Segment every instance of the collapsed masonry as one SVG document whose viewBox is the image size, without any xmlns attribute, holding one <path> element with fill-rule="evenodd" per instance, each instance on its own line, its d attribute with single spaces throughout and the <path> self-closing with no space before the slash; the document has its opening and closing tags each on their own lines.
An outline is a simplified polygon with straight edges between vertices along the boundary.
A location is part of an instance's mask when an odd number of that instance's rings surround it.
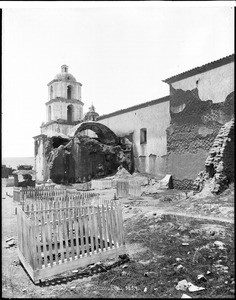
<svg viewBox="0 0 236 300">
<path fill-rule="evenodd" d="M 68 138 L 57 136 L 51 137 L 47 137 L 45 141 L 45 158 L 47 162 L 46 171 L 49 177 L 53 182 L 58 184 L 79 183 L 90 181 L 91 179 L 102 178 L 114 174 L 119 166 L 125 167 L 129 172 L 133 172 L 132 143 L 126 138 L 118 137 L 105 126 L 98 123 L 88 122 L 85 128 L 85 123 L 79 126 L 80 128 L 75 130 L 72 136 L 68 136 Z M 95 132 L 95 136 L 91 137 L 82 132 L 89 129 Z"/>
<path fill-rule="evenodd" d="M 226 189 L 230 183 L 234 182 L 234 118 L 223 126 L 222 126 L 218 134 L 215 139 L 205 163 L 205 170 L 200 172 L 194 183 L 194 185 L 197 191 L 202 191 L 204 187 L 208 185 L 212 193 L 218 194 Z"/>
</svg>

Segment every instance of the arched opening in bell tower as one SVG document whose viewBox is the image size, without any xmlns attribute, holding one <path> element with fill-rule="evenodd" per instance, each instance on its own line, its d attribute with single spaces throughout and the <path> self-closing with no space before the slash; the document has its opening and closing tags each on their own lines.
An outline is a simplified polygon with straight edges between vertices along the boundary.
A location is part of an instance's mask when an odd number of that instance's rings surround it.
<svg viewBox="0 0 236 300">
<path fill-rule="evenodd" d="M 49 106 L 48 109 L 48 121 L 51 121 L 51 106 Z"/>
<path fill-rule="evenodd" d="M 67 89 L 67 99 L 71 99 L 72 97 L 72 86 L 68 86 Z"/>
<path fill-rule="evenodd" d="M 50 99 L 53 99 L 53 87 L 51 85 L 50 90 Z"/>
<path fill-rule="evenodd" d="M 73 105 L 68 105 L 67 110 L 67 119 L 68 123 L 72 123 L 73 119 Z"/>
</svg>

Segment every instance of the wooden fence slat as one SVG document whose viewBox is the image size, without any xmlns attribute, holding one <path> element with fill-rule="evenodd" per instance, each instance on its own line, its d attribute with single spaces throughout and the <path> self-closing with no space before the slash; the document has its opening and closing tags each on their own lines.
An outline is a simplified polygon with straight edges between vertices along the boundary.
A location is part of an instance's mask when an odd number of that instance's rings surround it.
<svg viewBox="0 0 236 300">
<path fill-rule="evenodd" d="M 62 207 L 62 203 L 58 202 L 58 226 L 59 234 L 60 244 L 60 248 L 61 260 L 63 264 L 64 262 L 64 252 L 63 237 L 64 233 L 63 224 L 63 216 L 61 208 Z"/>
<path fill-rule="evenodd" d="M 98 216 L 99 232 L 99 238 L 100 238 L 99 242 L 101 251 L 104 251 L 103 246 L 103 236 L 102 223 L 102 219 L 101 221 L 102 216 L 100 211 L 100 207 L 99 205 L 97 206 L 98 210 Z"/>
<path fill-rule="evenodd" d="M 88 211 L 89 227 L 90 230 L 89 231 L 90 240 L 91 250 L 91 254 L 95 253 L 94 252 L 94 225 L 92 213 L 93 215 L 93 213 L 91 205 L 89 208 L 88 206 Z"/>
<path fill-rule="evenodd" d="M 69 225 L 69 232 L 70 234 L 69 233 L 71 244 L 71 252 L 72 260 L 76 259 L 75 258 L 74 242 L 73 226 L 73 212 L 71 207 L 69 210 L 69 221 L 68 219 L 69 223 L 68 221 Z"/>
<path fill-rule="evenodd" d="M 86 206 L 85 222 L 85 229 L 86 243 L 86 247 L 87 255 L 90 256 L 90 250 L 89 235 L 89 216 L 88 214 L 89 206 Z"/>
<path fill-rule="evenodd" d="M 99 250 L 99 245 L 98 236 L 99 232 L 98 223 L 98 219 L 97 214 L 98 216 L 97 206 L 95 206 L 93 207 L 94 211 L 93 217 L 94 221 L 94 231 L 95 237 L 96 251 L 98 254 Z"/>
<path fill-rule="evenodd" d="M 42 222 L 41 226 L 42 230 L 42 236 L 43 248 L 44 260 L 44 264 L 45 268 L 46 268 L 48 264 L 47 253 L 47 248 L 46 233 L 45 218 L 44 214 L 42 212 L 41 218 L 41 222 Z"/>
<path fill-rule="evenodd" d="M 37 209 L 35 212 L 35 228 L 36 244 L 36 258 L 37 256 L 36 263 L 36 269 L 40 269 L 42 268 L 42 264 L 41 249 L 40 231 L 39 226 L 39 217 Z"/>
<path fill-rule="evenodd" d="M 106 222 L 105 209 L 103 203 L 102 205 L 102 218 L 104 233 L 104 239 L 105 247 L 106 251 L 108 249 L 107 240 L 107 233 Z"/>
<path fill-rule="evenodd" d="M 110 215 L 110 208 L 107 203 L 106 208 L 106 222 L 108 234 L 109 242 L 109 246 L 111 250 L 112 248 L 112 234 L 111 230 Z"/>
<path fill-rule="evenodd" d="M 108 224 L 107 222 L 109 229 L 109 234 L 110 232 L 109 238 L 109 242 L 111 249 L 113 246 L 113 226 L 111 216 L 111 211 L 112 207 L 110 206 L 108 206 L 108 215 L 107 213 L 108 219 Z"/>
<path fill-rule="evenodd" d="M 121 221 L 119 211 L 119 206 L 118 204 L 116 205 L 115 214 L 117 222 L 117 226 L 118 242 L 119 246 L 123 245 L 122 244 L 121 231 L 121 226 L 120 228 L 121 224 Z"/>
<path fill-rule="evenodd" d="M 122 245 L 125 245 L 124 231 L 123 222 L 122 211 L 121 204 L 119 204 L 119 208 L 118 209 L 120 217 L 121 222 L 120 220 L 121 237 L 121 241 Z"/>
<path fill-rule="evenodd" d="M 84 217 L 81 213 L 79 218 L 80 234 L 80 240 L 82 255 L 83 258 L 85 254 L 84 243 L 84 227 L 83 229 L 84 221 Z"/>
<path fill-rule="evenodd" d="M 112 208 L 111 213 L 112 224 L 113 230 L 113 234 L 114 236 L 113 235 L 114 243 L 115 247 L 117 248 L 117 226 L 115 216 L 115 207 L 113 203 L 111 204 Z"/>
<path fill-rule="evenodd" d="M 80 256 L 80 252 L 79 237 L 79 223 L 78 216 L 76 216 L 74 223 L 75 232 L 76 242 L 76 248 L 77 260 Z"/>
<path fill-rule="evenodd" d="M 53 239 L 52 235 L 53 231 L 52 230 L 52 225 L 54 224 L 51 224 L 51 214 L 52 213 L 48 212 L 47 217 L 47 221 L 48 235 L 49 233 L 48 239 L 49 253 L 50 265 L 52 268 L 53 264 L 52 248 L 52 237 Z"/>
<path fill-rule="evenodd" d="M 58 239 L 59 241 L 58 236 L 58 212 L 56 208 L 56 202 L 54 202 L 53 205 L 53 210 L 54 208 L 53 215 L 53 228 L 54 242 L 54 246 L 55 258 L 56 264 L 59 264 L 58 251 Z"/>
<path fill-rule="evenodd" d="M 66 258 L 68 262 L 70 260 L 69 256 L 69 252 L 68 237 L 68 226 L 67 211 L 65 208 L 63 212 L 63 216 L 64 222 L 63 220 L 64 230 L 64 241 L 62 242 L 65 242 L 66 254 Z"/>
</svg>

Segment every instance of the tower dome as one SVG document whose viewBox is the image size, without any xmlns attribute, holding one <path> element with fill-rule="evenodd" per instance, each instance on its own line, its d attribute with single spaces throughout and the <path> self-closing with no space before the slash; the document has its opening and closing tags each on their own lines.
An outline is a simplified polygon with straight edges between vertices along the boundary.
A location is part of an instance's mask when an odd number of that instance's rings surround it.
<svg viewBox="0 0 236 300">
<path fill-rule="evenodd" d="M 68 73 L 68 66 L 66 65 L 62 65 L 61 68 L 61 72 L 59 73 L 55 76 L 55 80 L 63 81 L 67 81 L 76 82 L 76 80 L 74 76 L 72 74 Z"/>
<path fill-rule="evenodd" d="M 89 106 L 89 111 L 85 114 L 84 119 L 84 121 L 96 121 L 99 115 L 95 110 L 95 108 L 93 104 L 92 104 L 90 108 Z"/>
</svg>

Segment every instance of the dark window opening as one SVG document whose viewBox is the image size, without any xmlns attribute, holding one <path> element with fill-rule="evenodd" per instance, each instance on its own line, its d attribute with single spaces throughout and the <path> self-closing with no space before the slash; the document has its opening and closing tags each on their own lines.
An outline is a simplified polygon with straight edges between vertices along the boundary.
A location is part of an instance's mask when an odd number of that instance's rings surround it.
<svg viewBox="0 0 236 300">
<path fill-rule="evenodd" d="M 54 98 L 53 97 L 53 87 L 51 85 L 50 92 L 50 99 Z"/>
<path fill-rule="evenodd" d="M 69 86 L 67 88 L 67 99 L 71 99 L 72 95 L 72 88 L 73 87 Z"/>
<path fill-rule="evenodd" d="M 49 106 L 48 109 L 48 120 L 51 121 L 51 106 Z"/>
<path fill-rule="evenodd" d="M 140 128 L 140 144 L 146 144 L 147 142 L 147 129 L 146 128 L 142 128 L 141 130 Z"/>
<path fill-rule="evenodd" d="M 67 119 L 68 123 L 71 123 L 72 121 L 73 107 L 74 106 L 70 105 L 67 107 Z"/>
<path fill-rule="evenodd" d="M 69 140 L 59 137 L 53 137 L 52 140 L 52 144 L 53 148 L 57 148 L 62 145 L 66 145 L 67 144 Z"/>
</svg>

